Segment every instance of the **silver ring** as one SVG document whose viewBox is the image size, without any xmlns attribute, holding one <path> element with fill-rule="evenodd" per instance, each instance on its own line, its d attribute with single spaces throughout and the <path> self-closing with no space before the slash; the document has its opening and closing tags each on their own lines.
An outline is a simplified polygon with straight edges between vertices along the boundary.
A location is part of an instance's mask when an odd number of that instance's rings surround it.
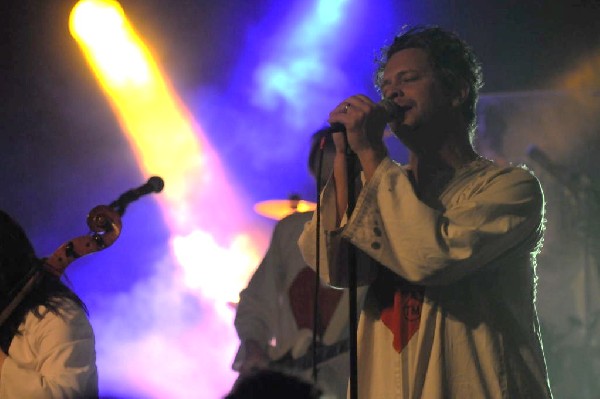
<svg viewBox="0 0 600 399">
<path fill-rule="evenodd" d="M 347 113 L 351 105 L 352 104 L 346 103 L 345 104 L 342 112 L 345 113 Z"/>
</svg>

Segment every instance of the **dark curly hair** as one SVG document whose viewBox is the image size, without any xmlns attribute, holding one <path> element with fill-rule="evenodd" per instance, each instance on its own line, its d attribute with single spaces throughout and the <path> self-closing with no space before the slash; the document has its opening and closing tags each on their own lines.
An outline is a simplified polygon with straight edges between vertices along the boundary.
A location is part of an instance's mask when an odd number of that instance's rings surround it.
<svg viewBox="0 0 600 399">
<path fill-rule="evenodd" d="M 395 37 L 391 45 L 383 47 L 377 62 L 375 81 L 376 88 L 380 92 L 384 68 L 391 57 L 399 51 L 410 48 L 418 48 L 424 50 L 428 55 L 433 68 L 447 93 L 456 94 L 466 85 L 469 89 L 468 96 L 462 106 L 462 111 L 469 128 L 469 138 L 472 142 L 476 124 L 476 115 L 475 110 L 480 90 L 483 85 L 483 79 L 481 65 L 470 46 L 468 45 L 454 33 L 447 31 L 435 26 L 417 26 L 413 27 L 405 27 L 402 32 Z"/>
<path fill-rule="evenodd" d="M 6 353 L 14 335 L 19 334 L 18 328 L 29 312 L 41 318 L 39 307 L 43 305 L 51 312 L 58 314 L 61 306 L 61 300 L 68 299 L 80 306 L 87 314 L 87 309 L 79 297 L 57 277 L 43 268 L 43 260 L 36 257 L 32 244 L 19 224 L 7 214 L 0 210 L 0 310 L 4 310 L 30 277 L 37 273 L 41 273 L 33 288 L 24 298 L 0 327 L 0 347 Z"/>
</svg>

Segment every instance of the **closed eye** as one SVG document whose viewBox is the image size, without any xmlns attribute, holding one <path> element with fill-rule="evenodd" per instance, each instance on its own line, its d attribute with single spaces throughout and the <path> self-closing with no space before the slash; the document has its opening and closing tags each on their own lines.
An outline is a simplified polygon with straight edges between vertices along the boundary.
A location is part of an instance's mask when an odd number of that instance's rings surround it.
<svg viewBox="0 0 600 399">
<path fill-rule="evenodd" d="M 416 81 L 420 79 L 421 77 L 421 75 L 413 73 L 409 73 L 401 76 L 399 80 L 400 80 L 400 83 L 408 83 Z"/>
<path fill-rule="evenodd" d="M 402 81 L 403 83 L 407 83 L 416 81 L 420 78 L 416 77 L 413 77 L 409 78 L 403 78 Z"/>
</svg>

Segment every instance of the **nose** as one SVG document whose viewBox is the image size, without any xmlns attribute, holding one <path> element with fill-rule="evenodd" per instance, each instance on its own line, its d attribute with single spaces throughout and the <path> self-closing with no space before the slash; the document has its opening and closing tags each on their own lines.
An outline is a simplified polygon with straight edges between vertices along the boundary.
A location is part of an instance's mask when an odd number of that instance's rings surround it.
<svg viewBox="0 0 600 399">
<path fill-rule="evenodd" d="M 396 98 L 397 97 L 404 97 L 404 93 L 400 87 L 400 85 L 398 84 L 396 84 L 389 88 L 391 89 L 389 95 L 386 97 L 391 100 L 392 100 Z"/>
<path fill-rule="evenodd" d="M 402 91 L 398 89 L 394 88 L 390 94 L 386 97 L 389 101 L 390 100 L 394 101 L 396 98 L 401 96 L 400 93 L 403 95 Z"/>
</svg>

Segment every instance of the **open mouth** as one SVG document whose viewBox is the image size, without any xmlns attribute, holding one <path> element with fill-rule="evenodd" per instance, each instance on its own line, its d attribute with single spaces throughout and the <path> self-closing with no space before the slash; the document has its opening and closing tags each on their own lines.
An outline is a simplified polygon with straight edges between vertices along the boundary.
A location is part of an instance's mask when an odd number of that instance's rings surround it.
<svg viewBox="0 0 600 399">
<path fill-rule="evenodd" d="M 407 112 L 411 110 L 413 107 L 409 105 L 405 105 L 403 106 L 399 106 L 398 109 L 398 118 L 403 118 Z"/>
</svg>

